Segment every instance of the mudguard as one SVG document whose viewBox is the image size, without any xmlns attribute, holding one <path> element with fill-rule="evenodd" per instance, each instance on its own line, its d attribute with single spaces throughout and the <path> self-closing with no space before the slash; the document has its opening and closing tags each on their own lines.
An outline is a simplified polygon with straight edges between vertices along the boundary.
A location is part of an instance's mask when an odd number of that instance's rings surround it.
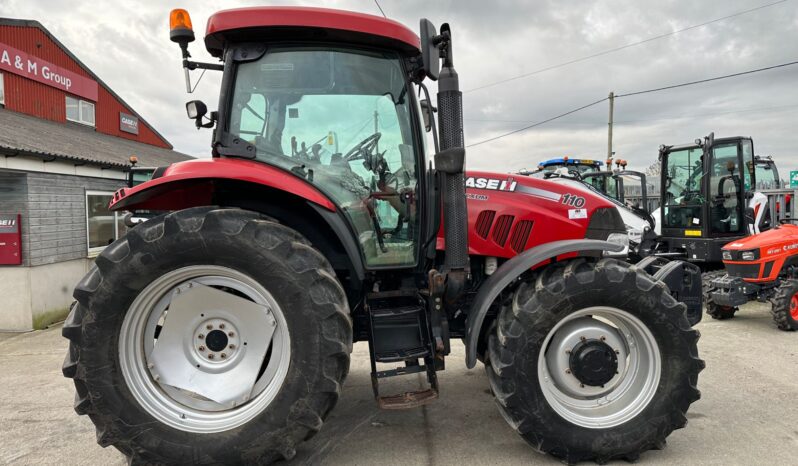
<svg viewBox="0 0 798 466">
<path fill-rule="evenodd" d="M 573 239 L 550 242 L 527 250 L 504 263 L 488 278 L 480 288 L 472 304 L 468 317 L 465 343 L 466 347 L 466 364 L 469 369 L 475 366 L 477 359 L 477 347 L 480 331 L 489 308 L 501 291 L 522 274 L 534 266 L 546 260 L 568 253 L 588 251 L 603 251 L 618 252 L 622 250 L 623 246 L 617 244 L 599 240 L 581 239 Z"/>
<path fill-rule="evenodd" d="M 669 260 L 662 257 L 648 256 L 636 264 L 637 268 L 642 268 L 656 279 L 665 283 L 673 297 L 687 306 L 686 312 L 689 323 L 692 327 L 701 321 L 703 304 L 702 281 L 701 269 L 693 263 L 679 260 Z"/>
</svg>

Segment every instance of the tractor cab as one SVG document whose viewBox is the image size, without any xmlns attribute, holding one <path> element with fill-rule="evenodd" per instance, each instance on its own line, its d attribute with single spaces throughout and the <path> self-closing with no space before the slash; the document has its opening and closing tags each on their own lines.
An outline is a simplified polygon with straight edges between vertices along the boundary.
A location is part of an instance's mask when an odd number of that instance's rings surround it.
<svg viewBox="0 0 798 466">
<path fill-rule="evenodd" d="M 627 160 L 615 159 L 616 168 L 612 169 L 612 159 L 607 159 L 607 166 L 608 170 L 604 171 L 586 172 L 581 175 L 582 180 L 608 196 L 613 198 L 622 203 L 638 209 L 646 209 L 648 204 L 646 179 L 646 175 L 641 172 L 630 170 L 626 170 Z M 627 193 L 629 198 L 636 198 L 635 202 L 631 201 L 627 202 Z M 639 185 L 639 191 L 635 188 Z"/>
<path fill-rule="evenodd" d="M 756 185 L 756 190 L 769 189 L 779 189 L 782 187 L 778 171 L 776 165 L 771 156 L 764 157 L 756 155 L 753 162 L 754 166 Z"/>
<path fill-rule="evenodd" d="M 748 137 L 715 138 L 713 133 L 703 140 L 697 139 L 694 144 L 674 146 L 661 146 L 660 151 L 661 175 L 661 204 L 658 219 L 663 245 L 667 245 L 667 254 L 684 255 L 691 261 L 721 263 L 721 246 L 733 239 L 747 235 L 751 221 L 746 203 L 752 195 L 751 187 L 756 186 L 756 173 L 754 169 L 753 140 Z"/>
</svg>

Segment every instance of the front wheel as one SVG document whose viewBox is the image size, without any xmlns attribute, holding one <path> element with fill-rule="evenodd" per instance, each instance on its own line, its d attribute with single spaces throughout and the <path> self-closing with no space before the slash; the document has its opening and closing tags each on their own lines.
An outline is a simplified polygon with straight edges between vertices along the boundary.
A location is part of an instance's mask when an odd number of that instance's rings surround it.
<svg viewBox="0 0 798 466">
<path fill-rule="evenodd" d="M 791 331 L 798 330 L 798 280 L 794 279 L 784 279 L 777 289 L 776 293 L 772 300 L 772 306 L 771 311 L 774 321 L 780 330 Z"/>
<path fill-rule="evenodd" d="M 683 306 L 674 300 L 663 285 L 625 263 L 607 259 L 598 262 L 576 259 L 564 265 L 556 264 L 546 268 L 534 279 L 522 282 L 515 293 L 512 304 L 500 312 L 494 335 L 489 336 L 487 373 L 501 413 L 527 442 L 540 450 L 572 463 L 587 460 L 605 462 L 615 458 L 634 460 L 644 451 L 663 446 L 666 438 L 673 430 L 685 426 L 688 406 L 698 399 L 697 377 L 704 365 L 697 353 L 698 332 L 690 328 Z"/>
<path fill-rule="evenodd" d="M 99 445 L 116 447 L 134 463 L 179 464 L 267 464 L 294 455 L 296 445 L 316 432 L 337 400 L 348 368 L 352 337 L 345 294 L 326 259 L 296 232 L 251 212 L 235 209 L 194 208 L 161 216 L 138 226 L 103 252 L 94 267 L 75 289 L 76 302 L 62 332 L 71 341 L 63 368 L 64 375 L 75 380 L 75 410 L 88 415 L 95 424 Z"/>
</svg>

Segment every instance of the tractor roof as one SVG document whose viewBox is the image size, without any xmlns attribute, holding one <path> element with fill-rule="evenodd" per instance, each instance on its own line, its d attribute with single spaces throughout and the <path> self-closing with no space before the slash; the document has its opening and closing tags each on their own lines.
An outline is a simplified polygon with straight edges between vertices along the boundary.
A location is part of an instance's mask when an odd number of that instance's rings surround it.
<svg viewBox="0 0 798 466">
<path fill-rule="evenodd" d="M 540 165 L 549 166 L 549 165 L 562 164 L 572 165 L 583 164 L 601 166 L 603 162 L 599 161 L 590 159 L 574 159 L 568 158 L 567 160 L 564 158 L 554 158 L 541 162 Z"/>
<path fill-rule="evenodd" d="M 298 42 L 343 42 L 358 45 L 374 46 L 391 48 L 410 55 L 420 54 L 420 40 L 415 33 L 403 25 L 395 21 L 371 15 L 330 9 L 306 7 L 250 7 L 219 11 L 210 17 L 207 24 L 205 41 L 206 47 L 213 56 L 222 57 L 225 41 L 241 42 L 246 41 L 283 40 L 287 39 Z"/>
</svg>

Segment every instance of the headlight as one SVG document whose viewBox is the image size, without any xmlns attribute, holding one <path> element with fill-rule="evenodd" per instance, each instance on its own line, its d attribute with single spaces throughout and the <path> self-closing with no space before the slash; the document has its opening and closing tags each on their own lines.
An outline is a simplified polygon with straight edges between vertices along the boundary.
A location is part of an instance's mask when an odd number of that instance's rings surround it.
<svg viewBox="0 0 798 466">
<path fill-rule="evenodd" d="M 623 246 L 623 250 L 616 252 L 604 251 L 604 256 L 617 257 L 623 257 L 627 255 L 629 250 L 629 236 L 625 233 L 610 233 L 607 239 L 608 242 L 616 244 Z"/>
<path fill-rule="evenodd" d="M 741 259 L 747 261 L 752 261 L 758 259 L 759 253 L 758 255 L 758 250 L 753 250 L 749 251 L 743 251 L 741 254 Z"/>
<path fill-rule="evenodd" d="M 722 253 L 722 260 L 728 260 L 728 261 L 732 260 L 732 255 L 731 251 L 723 250 Z"/>
</svg>

